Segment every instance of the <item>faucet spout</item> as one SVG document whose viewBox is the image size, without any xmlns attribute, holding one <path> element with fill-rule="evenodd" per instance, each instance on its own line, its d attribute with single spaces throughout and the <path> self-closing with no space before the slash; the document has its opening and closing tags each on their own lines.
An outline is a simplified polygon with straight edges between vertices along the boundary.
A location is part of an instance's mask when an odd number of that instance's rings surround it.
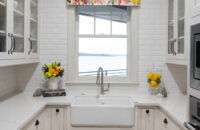
<svg viewBox="0 0 200 130">
<path fill-rule="evenodd" d="M 100 86 L 100 94 L 103 95 L 106 93 L 104 92 L 109 90 L 109 86 L 107 90 L 104 89 L 104 72 L 102 67 L 99 67 L 98 71 L 97 72 L 96 84 L 99 86 Z M 97 97 L 99 97 L 98 95 Z"/>
</svg>

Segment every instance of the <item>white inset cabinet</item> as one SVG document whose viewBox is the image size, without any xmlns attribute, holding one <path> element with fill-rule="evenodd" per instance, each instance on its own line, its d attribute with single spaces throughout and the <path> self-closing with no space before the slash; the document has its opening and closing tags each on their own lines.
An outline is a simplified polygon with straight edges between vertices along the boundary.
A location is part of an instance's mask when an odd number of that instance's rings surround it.
<svg viewBox="0 0 200 130">
<path fill-rule="evenodd" d="M 30 0 L 29 6 L 30 8 L 29 16 L 28 20 L 29 18 L 28 26 L 29 32 L 28 30 L 29 34 L 28 32 L 29 39 L 28 37 L 29 41 L 29 45 L 28 49 L 29 47 L 28 53 L 29 57 L 33 58 L 37 58 L 38 56 L 38 50 L 39 52 L 38 45 L 38 10 L 39 12 L 38 5 L 38 0 Z"/>
<path fill-rule="evenodd" d="M 168 116 L 161 110 L 160 109 L 156 107 L 155 108 L 149 107 L 151 108 L 145 107 L 143 108 L 141 108 L 137 109 L 138 114 L 137 116 L 137 120 L 136 129 L 139 130 L 182 130 L 185 129 L 181 126 L 180 126 Z"/>
<path fill-rule="evenodd" d="M 67 130 L 67 107 L 65 106 L 49 106 L 44 109 L 35 117 L 28 123 L 21 129 L 23 130 Z"/>
<path fill-rule="evenodd" d="M 10 61 L 19 59 L 23 59 L 38 58 L 38 5 L 38 0 L 0 0 L 0 60 L 8 60 L 7 63 Z M 24 60 L 23 63 L 25 63 Z"/>
<path fill-rule="evenodd" d="M 172 119 L 168 117 L 165 113 L 158 109 L 156 109 L 155 112 L 156 112 L 155 119 L 155 130 L 183 130 L 183 128 L 182 128 L 175 123 Z"/>
<path fill-rule="evenodd" d="M 54 107 L 52 108 L 51 109 L 51 130 L 66 130 L 67 128 L 67 109 L 64 107 Z"/>
<path fill-rule="evenodd" d="M 24 130 L 51 130 L 51 125 L 50 127 L 51 121 L 51 111 L 48 107 L 47 109 L 45 109 L 39 113 L 39 115 L 37 116 L 23 128 L 21 129 Z"/>
<path fill-rule="evenodd" d="M 187 45 L 186 47 L 187 42 L 185 37 L 186 35 L 186 23 L 187 15 L 186 10 L 187 12 L 187 5 L 186 7 L 187 1 L 188 0 L 167 0 L 168 10 L 167 20 L 168 18 L 168 36 L 167 49 L 166 62 L 169 63 L 178 64 L 187 65 Z"/>
<path fill-rule="evenodd" d="M 154 109 L 139 109 L 138 113 L 139 111 L 139 120 L 141 121 L 138 121 L 142 124 L 138 125 L 138 130 L 154 130 Z"/>
</svg>

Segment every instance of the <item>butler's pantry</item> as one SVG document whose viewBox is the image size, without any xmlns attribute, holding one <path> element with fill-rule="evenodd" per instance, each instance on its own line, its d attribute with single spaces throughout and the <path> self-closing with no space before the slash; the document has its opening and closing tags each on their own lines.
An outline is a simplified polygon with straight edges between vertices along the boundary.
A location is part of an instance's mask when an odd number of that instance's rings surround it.
<svg viewBox="0 0 200 130">
<path fill-rule="evenodd" d="M 0 130 L 200 130 L 200 0 L 0 0 Z"/>
</svg>

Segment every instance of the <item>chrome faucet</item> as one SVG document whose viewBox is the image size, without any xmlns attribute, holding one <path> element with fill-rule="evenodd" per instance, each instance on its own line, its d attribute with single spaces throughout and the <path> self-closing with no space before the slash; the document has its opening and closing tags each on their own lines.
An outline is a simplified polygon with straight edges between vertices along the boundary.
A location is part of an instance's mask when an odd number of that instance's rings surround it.
<svg viewBox="0 0 200 130">
<path fill-rule="evenodd" d="M 100 94 L 103 95 L 104 95 L 106 91 L 110 91 L 109 90 L 110 85 L 108 83 L 108 89 L 104 89 L 104 76 L 103 72 L 104 72 L 102 67 L 99 67 L 98 71 L 97 72 L 96 84 L 99 85 L 100 85 Z M 99 97 L 99 95 L 96 96 Z M 100 74 L 101 74 L 101 75 L 100 76 Z"/>
</svg>

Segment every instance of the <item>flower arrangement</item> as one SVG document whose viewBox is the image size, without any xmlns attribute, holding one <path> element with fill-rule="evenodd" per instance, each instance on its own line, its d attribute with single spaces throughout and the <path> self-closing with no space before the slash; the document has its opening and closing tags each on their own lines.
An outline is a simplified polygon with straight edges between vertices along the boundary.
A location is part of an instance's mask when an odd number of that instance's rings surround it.
<svg viewBox="0 0 200 130">
<path fill-rule="evenodd" d="M 61 69 L 61 64 L 56 62 L 53 62 L 52 64 L 48 66 L 46 63 L 42 68 L 42 71 L 44 74 L 45 79 L 50 79 L 52 77 L 62 77 L 64 73 L 64 69 L 62 67 Z"/>
<path fill-rule="evenodd" d="M 149 83 L 150 88 L 159 88 L 159 85 L 161 82 L 162 75 L 158 73 L 154 73 L 150 72 L 148 74 L 148 78 L 147 82 Z"/>
</svg>

